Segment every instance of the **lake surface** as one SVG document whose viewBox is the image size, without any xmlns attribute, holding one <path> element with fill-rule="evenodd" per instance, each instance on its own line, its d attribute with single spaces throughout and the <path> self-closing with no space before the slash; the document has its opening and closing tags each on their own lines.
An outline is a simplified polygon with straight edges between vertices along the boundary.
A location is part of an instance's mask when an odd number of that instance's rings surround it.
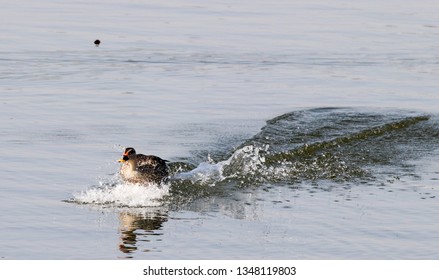
<svg viewBox="0 0 439 280">
<path fill-rule="evenodd" d="M 0 163 L 1 259 L 421 259 L 439 259 L 439 100 L 437 91 L 439 87 L 439 4 L 434 1 L 321 1 L 169 1 L 163 2 L 109 0 L 56 2 L 19 0 L 4 5 L 0 11 L 0 140 L 4 157 Z M 162 186 L 125 185 L 118 177 L 119 160 L 125 147 L 130 146 L 140 153 L 157 155 L 170 161 L 171 179 Z M 94 39 L 102 40 L 99 48 L 94 45 Z"/>
</svg>

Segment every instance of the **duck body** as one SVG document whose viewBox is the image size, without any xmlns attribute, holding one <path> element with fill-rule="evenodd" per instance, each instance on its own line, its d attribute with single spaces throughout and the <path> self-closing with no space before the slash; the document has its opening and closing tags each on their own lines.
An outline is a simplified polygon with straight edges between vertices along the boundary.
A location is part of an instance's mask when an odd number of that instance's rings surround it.
<svg viewBox="0 0 439 280">
<path fill-rule="evenodd" d="M 169 175 L 166 160 L 162 159 L 158 156 L 150 155 L 137 154 L 133 148 L 126 148 L 122 158 L 118 161 L 123 163 L 120 169 L 120 174 L 122 178 L 125 182 L 132 183 L 138 183 L 142 184 L 153 183 L 159 184 L 165 181 Z"/>
</svg>

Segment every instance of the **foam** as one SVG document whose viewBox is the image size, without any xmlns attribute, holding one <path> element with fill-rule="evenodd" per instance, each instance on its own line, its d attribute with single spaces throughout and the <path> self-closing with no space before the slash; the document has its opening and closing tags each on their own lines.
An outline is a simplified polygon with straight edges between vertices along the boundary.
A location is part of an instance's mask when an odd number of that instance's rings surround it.
<svg viewBox="0 0 439 280">
<path fill-rule="evenodd" d="M 93 187 L 73 195 L 73 201 L 82 204 L 110 204 L 114 206 L 127 207 L 155 207 L 163 205 L 160 200 L 169 195 L 169 185 L 164 184 L 162 185 L 152 184 L 148 185 L 132 184 L 121 183 L 111 184 L 101 182 L 101 185 L 97 187 Z"/>
</svg>

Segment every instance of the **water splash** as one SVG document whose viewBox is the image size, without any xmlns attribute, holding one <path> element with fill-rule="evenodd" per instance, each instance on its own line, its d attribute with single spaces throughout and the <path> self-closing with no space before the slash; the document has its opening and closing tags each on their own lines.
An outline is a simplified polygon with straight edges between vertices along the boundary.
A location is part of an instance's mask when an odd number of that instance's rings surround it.
<svg viewBox="0 0 439 280">
<path fill-rule="evenodd" d="M 147 185 L 133 184 L 128 184 L 119 182 L 115 183 L 107 182 L 100 182 L 100 186 L 93 187 L 75 194 L 73 196 L 72 202 L 83 204 L 87 204 L 110 205 L 118 207 L 157 207 L 163 205 L 162 200 L 169 195 L 169 185 L 165 184 L 160 185 L 154 184 Z"/>
<path fill-rule="evenodd" d="M 189 182 L 213 186 L 221 182 L 235 178 L 239 179 L 244 177 L 253 176 L 259 173 L 259 170 L 264 168 L 265 157 L 264 154 L 268 149 L 268 144 L 265 148 L 260 148 L 252 145 L 248 145 L 236 150 L 228 159 L 215 163 L 209 156 L 208 161 L 200 163 L 197 167 L 192 170 L 186 172 L 182 172 L 174 175 L 172 179 L 191 181 Z"/>
</svg>

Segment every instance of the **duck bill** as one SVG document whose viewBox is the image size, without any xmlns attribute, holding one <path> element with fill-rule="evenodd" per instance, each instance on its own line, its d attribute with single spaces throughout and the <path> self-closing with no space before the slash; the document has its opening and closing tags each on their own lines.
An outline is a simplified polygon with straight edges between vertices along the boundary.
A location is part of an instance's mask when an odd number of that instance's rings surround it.
<svg viewBox="0 0 439 280">
<path fill-rule="evenodd" d="M 119 162 L 123 162 L 121 163 L 128 161 L 129 159 L 127 155 L 123 155 L 123 157 L 122 158 L 117 161 Z"/>
</svg>

